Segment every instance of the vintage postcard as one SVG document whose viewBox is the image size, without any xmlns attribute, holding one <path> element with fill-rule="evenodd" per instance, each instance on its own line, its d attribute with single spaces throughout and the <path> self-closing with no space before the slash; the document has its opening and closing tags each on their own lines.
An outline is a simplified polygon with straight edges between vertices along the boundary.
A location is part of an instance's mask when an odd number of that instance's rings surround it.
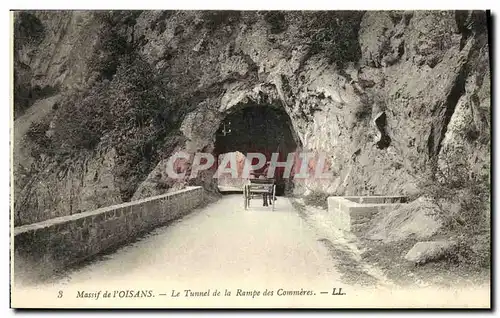
<svg viewBox="0 0 500 318">
<path fill-rule="evenodd" d="M 11 137 L 11 308 L 491 308 L 491 63 L 491 19 L 489 11 L 365 11 L 109 10 L 19 10 L 11 12 L 12 39 L 11 70 L 13 83 Z"/>
</svg>

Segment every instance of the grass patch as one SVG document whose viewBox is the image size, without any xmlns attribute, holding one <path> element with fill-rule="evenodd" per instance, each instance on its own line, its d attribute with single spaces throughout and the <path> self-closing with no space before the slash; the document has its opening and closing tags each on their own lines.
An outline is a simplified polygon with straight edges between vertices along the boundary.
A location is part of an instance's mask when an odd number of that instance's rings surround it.
<svg viewBox="0 0 500 318">
<path fill-rule="evenodd" d="M 331 256 L 336 262 L 336 267 L 341 274 L 341 279 L 345 284 L 352 285 L 357 284 L 365 286 L 374 286 L 377 284 L 378 280 L 374 277 L 364 271 L 360 265 L 361 264 L 352 257 L 351 253 L 345 250 L 340 248 L 334 244 L 330 240 L 324 239 L 318 240 L 323 243 L 329 251 Z"/>
<path fill-rule="evenodd" d="M 468 161 L 463 149 L 454 149 L 452 154 L 448 152 L 439 162 L 435 159 L 431 160 L 430 169 L 423 177 L 419 178 L 418 186 L 420 190 L 420 195 L 431 199 L 436 206 L 436 211 L 444 222 L 444 228 L 442 233 L 448 237 L 454 237 L 461 247 L 460 255 L 455 255 L 455 259 L 468 266 L 483 268 L 489 268 L 490 258 L 491 205 L 490 198 L 490 169 L 489 165 L 479 174 L 474 174 L 473 164 Z"/>
<path fill-rule="evenodd" d="M 319 207 L 323 209 L 328 209 L 328 204 L 327 200 L 329 196 L 331 196 L 332 195 L 324 192 L 313 192 L 308 195 L 304 196 L 304 203 L 307 205 Z"/>
<path fill-rule="evenodd" d="M 363 260 L 380 268 L 389 279 L 401 286 L 409 286 L 424 282 L 429 285 L 449 288 L 458 286 L 468 285 L 472 286 L 486 283 L 490 281 L 490 273 L 488 268 L 479 266 L 453 258 L 429 263 L 422 265 L 415 265 L 405 260 L 404 256 L 419 240 L 410 238 L 402 241 L 391 243 L 385 243 L 363 240 L 362 244 L 366 247 L 366 251 L 362 253 Z"/>
</svg>

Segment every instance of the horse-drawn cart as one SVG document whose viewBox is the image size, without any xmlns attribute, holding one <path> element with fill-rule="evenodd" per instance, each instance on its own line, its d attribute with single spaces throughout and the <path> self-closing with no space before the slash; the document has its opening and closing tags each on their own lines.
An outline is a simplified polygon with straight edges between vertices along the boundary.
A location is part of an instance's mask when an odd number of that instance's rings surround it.
<svg viewBox="0 0 500 318">
<path fill-rule="evenodd" d="M 244 206 L 247 210 L 250 206 L 250 200 L 256 196 L 262 195 L 265 203 L 267 199 L 271 203 L 272 209 L 274 212 L 276 193 L 276 189 L 275 180 L 273 179 L 263 178 L 265 179 L 259 178 L 261 179 L 249 179 L 248 183 L 244 185 L 244 192 L 243 190 L 244 198 Z"/>
</svg>

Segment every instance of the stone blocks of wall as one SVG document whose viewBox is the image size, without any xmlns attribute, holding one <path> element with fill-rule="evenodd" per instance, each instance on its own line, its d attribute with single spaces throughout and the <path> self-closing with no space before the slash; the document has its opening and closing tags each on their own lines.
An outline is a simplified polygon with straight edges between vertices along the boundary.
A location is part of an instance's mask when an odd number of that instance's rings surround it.
<svg viewBox="0 0 500 318">
<path fill-rule="evenodd" d="M 106 250 L 132 240 L 139 235 L 180 217 L 188 213 L 203 202 L 204 190 L 200 187 L 189 187 L 182 190 L 166 194 L 77 214 L 52 219 L 38 223 L 18 227 L 14 228 L 14 271 L 28 277 L 33 275 L 39 276 L 81 261 Z"/>
<path fill-rule="evenodd" d="M 369 222 L 372 220 L 375 215 L 381 212 L 393 210 L 406 202 L 406 198 L 402 196 L 349 196 L 343 197 L 337 196 L 328 197 L 328 211 L 335 227 L 343 231 L 351 232 L 358 235 L 361 234 L 368 229 Z"/>
</svg>

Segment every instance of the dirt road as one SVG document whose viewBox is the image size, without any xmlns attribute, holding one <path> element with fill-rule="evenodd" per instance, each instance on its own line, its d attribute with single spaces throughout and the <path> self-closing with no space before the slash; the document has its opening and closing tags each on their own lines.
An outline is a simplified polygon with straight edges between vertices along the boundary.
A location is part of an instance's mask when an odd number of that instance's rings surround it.
<svg viewBox="0 0 500 318">
<path fill-rule="evenodd" d="M 307 226 L 294 210 L 287 198 L 277 198 L 275 211 L 262 206 L 262 200 L 251 200 L 252 205 L 249 210 L 244 210 L 242 196 L 237 194 L 225 196 L 220 200 L 179 220 L 168 226 L 157 229 L 139 241 L 124 247 L 102 260 L 94 262 L 69 274 L 60 283 L 95 283 L 145 280 L 172 282 L 188 286 L 212 283 L 218 281 L 238 282 L 243 285 L 251 284 L 257 281 L 274 285 L 289 284 L 292 280 L 299 286 L 308 283 L 336 281 L 338 274 L 326 248 L 317 238 L 313 230 Z"/>
</svg>

